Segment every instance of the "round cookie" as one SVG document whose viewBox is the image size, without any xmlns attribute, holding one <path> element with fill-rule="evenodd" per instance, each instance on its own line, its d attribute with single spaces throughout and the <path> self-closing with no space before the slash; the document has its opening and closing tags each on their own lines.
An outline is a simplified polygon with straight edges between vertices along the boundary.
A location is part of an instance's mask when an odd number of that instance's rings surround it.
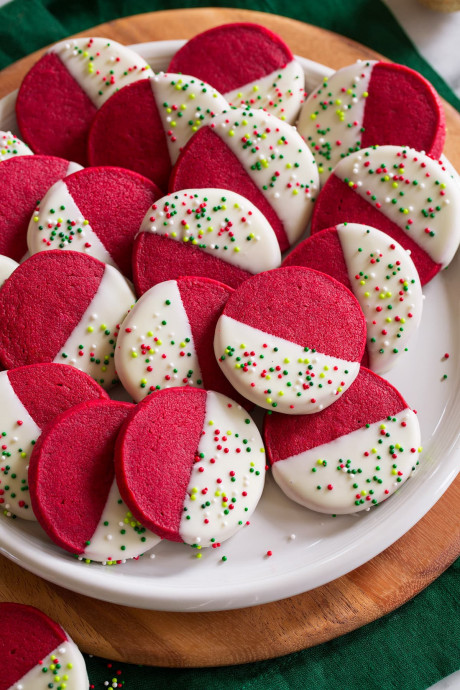
<svg viewBox="0 0 460 690">
<path fill-rule="evenodd" d="M 27 230 L 29 222 L 39 199 L 43 197 L 51 186 L 58 181 L 78 170 L 81 166 L 63 159 L 50 156 L 33 155 L 14 157 L 4 161 L 0 167 L 0 206 L 2 210 L 0 217 L 0 253 L 20 262 L 27 251 Z"/>
<path fill-rule="evenodd" d="M 97 111 L 111 95 L 126 85 L 150 75 L 150 68 L 142 58 L 129 48 L 107 38 L 91 38 L 86 37 L 62 41 L 51 47 L 47 53 L 40 58 L 26 75 L 19 90 L 16 105 L 16 116 L 20 130 L 25 140 L 36 153 L 62 156 L 86 165 L 86 150 L 89 127 Z"/>
<path fill-rule="evenodd" d="M 121 494 L 134 516 L 158 535 L 173 541 L 181 541 L 199 548 L 222 542 L 244 526 L 256 507 L 263 489 L 265 474 L 265 453 L 258 429 L 247 413 L 231 399 L 218 393 L 194 388 L 173 388 L 160 391 L 142 401 L 131 414 L 124 425 L 117 440 L 116 457 L 116 475 Z"/>
<path fill-rule="evenodd" d="M 135 405 L 129 403 L 107 400 L 100 400 L 80 404 L 58 416 L 42 435 L 35 448 L 30 461 L 29 480 L 32 506 L 39 522 L 48 535 L 58 546 L 86 560 L 98 561 L 109 564 L 138 556 L 158 543 L 160 538 L 148 532 L 132 515 L 121 499 L 115 479 L 114 458 L 115 442 L 121 426 Z"/>
<path fill-rule="evenodd" d="M 172 58 L 168 71 L 191 74 L 211 84 L 223 93 L 232 106 L 262 108 L 291 124 L 295 121 L 301 105 L 305 98 L 305 76 L 301 66 L 295 59 L 290 49 L 279 36 L 263 26 L 251 23 L 230 23 L 213 28 L 199 34 L 187 42 Z"/>
<path fill-rule="evenodd" d="M 121 168 L 107 167 L 83 169 L 55 183 L 37 205 L 28 225 L 27 243 L 31 254 L 50 249 L 69 249 L 85 253 L 117 268 L 126 276 L 131 277 L 131 258 L 133 242 L 146 211 L 162 193 L 154 183 L 137 173 Z"/>
<path fill-rule="evenodd" d="M 69 690 L 87 690 L 89 682 L 83 657 L 77 646 L 60 626 L 39 610 L 33 607 L 15 603 L 0 602 L 0 615 L 2 634 L 0 645 L 0 665 L 1 669 L 0 690 L 44 690 L 53 687 L 57 690 L 65 688 Z"/>
<path fill-rule="evenodd" d="M 189 138 L 203 125 L 209 122 L 214 115 L 228 109 L 229 105 L 223 96 L 209 85 L 193 77 L 167 73 L 160 73 L 130 85 L 113 95 L 96 114 L 90 130 L 88 141 L 88 158 L 90 165 L 115 165 L 129 168 L 153 180 L 163 189 L 167 189 L 171 169 Z M 131 123 L 128 130 L 125 122 Z"/>
<path fill-rule="evenodd" d="M 430 281 L 441 269 L 449 264 L 457 250 L 460 239 L 460 188 L 454 178 L 436 161 L 410 148 L 391 146 L 366 148 L 354 153 L 342 160 L 336 167 L 319 195 L 312 218 L 312 233 L 343 222 L 363 223 L 384 231 L 410 253 L 423 285 Z"/>
<path fill-rule="evenodd" d="M 400 357 L 407 349 L 407 344 L 420 324 L 423 302 L 422 289 L 417 271 L 408 253 L 386 234 L 373 228 L 355 223 L 345 223 L 321 231 L 300 243 L 283 262 L 283 266 L 303 266 L 324 272 L 338 280 L 353 292 L 360 304 L 366 319 L 367 329 L 367 341 L 366 356 L 362 363 L 380 375 L 396 365 Z"/>
<path fill-rule="evenodd" d="M 4 283 L 18 266 L 18 263 L 8 257 L 0 255 L 0 289 Z"/>
<path fill-rule="evenodd" d="M 408 146 L 435 158 L 442 154 L 446 131 L 445 118 L 442 104 L 435 90 L 427 80 L 415 71 L 403 65 L 386 63 L 381 61 L 358 61 L 323 79 L 323 83 L 311 94 L 303 105 L 297 125 L 298 130 L 308 144 L 317 162 L 321 181 L 323 185 L 338 162 L 351 152 L 377 145 L 389 145 Z"/>
<path fill-rule="evenodd" d="M 142 294 L 155 284 L 187 275 L 203 276 L 223 282 L 231 287 L 236 287 L 253 274 L 278 267 L 281 262 L 280 249 L 274 232 L 267 219 L 249 200 L 227 189 L 184 189 L 161 198 L 151 207 L 145 216 L 134 245 L 133 256 L 134 283 L 138 294 Z"/>
<path fill-rule="evenodd" d="M 0 162 L 4 161 L 12 157 L 21 156 L 33 155 L 33 151 L 23 142 L 9 131 L 0 131 Z"/>
<path fill-rule="evenodd" d="M 33 255 L 17 268 L 0 291 L 0 319 L 3 326 L 0 332 L 0 361 L 6 369 L 38 362 L 57 362 L 69 364 L 89 374 L 103 386 L 108 387 L 115 383 L 114 351 L 119 325 L 136 299 L 127 282 L 117 270 L 89 256 L 76 252 L 54 250 Z"/>
<path fill-rule="evenodd" d="M 381 502 L 396 491 L 411 474 L 418 462 L 420 447 L 420 431 L 417 417 L 394 387 L 385 380 L 362 367 L 355 381 L 334 406 L 316 414 L 300 417 L 286 417 L 277 413 L 265 417 L 264 437 L 275 481 L 289 498 L 313 510 L 325 513 L 342 514 L 361 511 Z"/>
<path fill-rule="evenodd" d="M 44 429 L 62 412 L 75 405 L 88 400 L 108 397 L 104 390 L 86 374 L 67 365 L 54 363 L 44 363 L 20 367 L 0 372 L 0 436 L 0 510 L 6 515 L 19 517 L 30 520 L 36 519 L 31 509 L 28 482 L 28 470 L 29 460 L 35 444 Z"/>
<path fill-rule="evenodd" d="M 157 284 L 145 293 L 134 306 L 121 325 L 115 352 L 115 364 L 118 375 L 124 387 L 137 403 L 152 392 L 160 389 L 185 385 L 214 390 L 234 398 L 243 406 L 248 402 L 239 397 L 219 368 L 213 352 L 213 340 L 216 323 L 229 297 L 234 291 L 227 286 L 211 279 L 195 277 L 186 277 Z"/>
<path fill-rule="evenodd" d="M 275 232 L 282 252 L 297 241 L 305 230 L 311 214 L 319 183 L 317 168 L 313 157 L 306 144 L 294 128 L 266 112 L 259 110 L 232 109 L 215 117 L 211 123 L 202 128 L 191 138 L 181 154 L 172 172 L 169 191 L 199 187 L 206 188 L 211 187 L 229 189 L 246 197 L 264 214 Z"/>
<path fill-rule="evenodd" d="M 359 364 L 365 347 L 366 331 L 365 320 L 358 302 L 351 292 L 339 282 L 324 274 L 307 268 L 293 266 L 279 269 L 254 276 L 237 289 L 229 299 L 217 324 L 214 342 L 214 350 L 222 370 L 236 390 L 254 403 L 264 408 L 295 415 L 314 413 L 334 403 L 352 383 L 359 371 Z"/>
</svg>

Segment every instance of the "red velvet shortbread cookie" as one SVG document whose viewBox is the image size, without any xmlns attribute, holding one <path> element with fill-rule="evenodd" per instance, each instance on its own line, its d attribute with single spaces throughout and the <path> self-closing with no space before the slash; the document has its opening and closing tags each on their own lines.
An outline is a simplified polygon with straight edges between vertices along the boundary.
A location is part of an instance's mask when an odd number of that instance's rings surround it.
<svg viewBox="0 0 460 690">
<path fill-rule="evenodd" d="M 45 428 L 62 412 L 75 405 L 88 400 L 108 397 L 101 387 L 88 375 L 64 364 L 49 363 L 45 364 L 34 364 L 0 372 L 0 431 L 1 437 L 0 464 L 0 510 L 7 516 L 13 515 L 30 520 L 36 519 L 31 511 L 27 477 L 29 459 L 37 439 Z"/>
<path fill-rule="evenodd" d="M 121 495 L 135 517 L 161 537 L 198 546 L 211 546 L 230 537 L 244 525 L 256 507 L 263 489 L 265 470 L 265 453 L 259 431 L 247 412 L 229 398 L 216 392 L 190 388 L 173 388 L 153 394 L 140 403 L 123 426 L 117 441 L 116 458 L 116 473 Z"/>
<path fill-rule="evenodd" d="M 33 155 L 33 151 L 23 142 L 9 131 L 0 131 L 0 162 L 4 161 L 12 157 L 21 156 Z"/>
<path fill-rule="evenodd" d="M 419 325 L 422 313 L 423 299 L 420 281 L 416 268 L 408 253 L 394 240 L 384 233 L 371 227 L 354 223 L 345 223 L 316 233 L 299 244 L 283 262 L 283 266 L 304 266 L 327 273 L 351 289 L 358 300 L 366 318 L 367 330 L 367 352 L 370 368 L 379 375 L 389 370 L 398 362 L 399 356 L 407 350 L 406 345 Z"/>
<path fill-rule="evenodd" d="M 115 562 L 138 556 L 158 543 L 160 539 L 137 522 L 121 499 L 116 483 L 113 458 L 116 439 L 121 426 L 134 406 L 128 403 L 107 400 L 83 403 L 58 416 L 42 435 L 34 450 L 30 463 L 29 478 L 32 506 L 38 520 L 50 538 L 62 548 L 83 558 L 111 564 Z"/>
<path fill-rule="evenodd" d="M 87 690 L 89 682 L 83 657 L 77 646 L 60 626 L 39 610 L 33 607 L 15 603 L 1 602 L 0 607 L 1 634 L 0 641 L 0 690 L 45 690 L 49 688 L 66 688 L 70 690 Z"/>
<path fill-rule="evenodd" d="M 135 300 L 134 295 L 127 282 L 117 270 L 89 256 L 76 252 L 54 250 L 37 254 L 29 258 L 15 270 L 0 291 L 0 318 L 2 325 L 0 332 L 0 362 L 7 368 L 40 362 L 57 362 L 70 364 L 88 373 L 105 387 L 111 386 L 115 379 L 114 352 L 118 326 Z"/>
<path fill-rule="evenodd" d="M 215 187 L 229 189 L 244 196 L 258 207 L 273 227 L 282 251 L 297 241 L 305 230 L 311 214 L 319 183 L 317 168 L 309 148 L 295 129 L 266 112 L 259 110 L 234 109 L 215 117 L 210 124 L 202 128 L 191 138 L 181 154 L 172 172 L 170 183 L 170 192 L 182 189 Z"/>
<path fill-rule="evenodd" d="M 417 417 L 394 387 L 371 371 L 362 367 L 355 381 L 334 406 L 316 414 L 300 417 L 287 417 L 278 414 L 266 415 L 264 436 L 275 479 L 283 491 L 293 500 L 316 511 L 337 514 L 357 512 L 381 502 L 396 491 L 409 476 L 417 464 L 420 447 L 420 431 Z"/>
<path fill-rule="evenodd" d="M 0 255 L 0 289 L 6 280 L 18 266 L 18 263 L 8 257 Z"/>
<path fill-rule="evenodd" d="M 393 146 L 383 146 L 365 149 L 352 154 L 344 159 L 337 165 L 318 198 L 312 218 L 312 233 L 343 222 L 355 222 L 372 226 L 385 232 L 409 251 L 419 274 L 422 286 L 432 279 L 440 269 L 450 263 L 458 247 L 460 239 L 460 188 L 454 178 L 436 161 L 421 153 L 409 148 Z"/>
<path fill-rule="evenodd" d="M 51 186 L 58 181 L 78 170 L 81 166 L 63 159 L 50 156 L 35 155 L 15 157 L 3 162 L 0 168 L 0 206 L 2 210 L 0 217 L 0 253 L 10 257 L 16 261 L 20 261 L 27 252 L 27 230 L 29 222 L 39 199 L 43 197 Z"/>
<path fill-rule="evenodd" d="M 446 127 L 442 103 L 435 90 L 427 80 L 415 71 L 403 65 L 386 63 L 381 61 L 359 61 L 354 64 L 339 70 L 329 77 L 325 77 L 322 84 L 309 96 L 302 108 L 297 126 L 299 132 L 308 144 L 317 162 L 321 183 L 326 181 L 336 164 L 351 152 L 376 145 L 391 145 L 409 146 L 437 159 L 441 154 L 444 144 Z"/>
<path fill-rule="evenodd" d="M 343 394 L 357 376 L 365 345 L 366 333 L 365 320 L 358 302 L 351 292 L 339 282 L 320 272 L 301 267 L 286 267 L 254 276 L 239 287 L 229 299 L 217 324 L 214 343 L 215 354 L 224 373 L 236 390 L 257 405 L 289 414 L 310 414 L 329 406 Z"/>
<path fill-rule="evenodd" d="M 305 98 L 305 77 L 301 66 L 295 59 L 290 49 L 279 36 L 260 25 L 249 23 L 231 23 L 213 28 L 199 34 L 190 40 L 174 55 L 169 66 L 169 71 L 191 74 L 211 84 L 223 93 L 232 106 L 262 108 L 273 113 L 282 120 L 293 123 Z"/>
<path fill-rule="evenodd" d="M 186 277 L 157 284 L 145 293 L 134 306 L 121 325 L 115 352 L 115 364 L 118 375 L 124 387 L 137 402 L 152 392 L 159 389 L 185 385 L 211 389 L 237 399 L 242 405 L 248 401 L 241 400 L 221 371 L 214 356 L 213 341 L 216 323 L 227 301 L 233 290 L 224 284 L 205 278 Z"/>
<path fill-rule="evenodd" d="M 196 78 L 183 75 L 160 73 L 132 84 L 113 95 L 95 116 L 88 138 L 88 158 L 90 165 L 111 165 L 127 167 L 153 180 L 163 189 L 167 189 L 171 169 L 189 138 L 215 115 L 229 108 L 228 101 L 212 87 Z"/>
<path fill-rule="evenodd" d="M 253 274 L 278 267 L 281 262 L 280 249 L 274 232 L 267 219 L 249 200 L 227 189 L 184 189 L 158 200 L 146 214 L 135 242 L 133 253 L 133 271 L 136 290 L 140 295 L 157 283 L 187 275 L 201 276 L 220 281 L 232 287 L 236 287 Z"/>
<path fill-rule="evenodd" d="M 28 247 L 31 254 L 50 249 L 63 249 L 79 251 L 94 257 L 119 269 L 124 275 L 131 276 L 131 263 L 132 245 L 146 211 L 162 193 L 154 183 L 137 173 L 122 168 L 108 167 L 96 167 L 83 169 L 55 183 L 36 207 L 29 224 L 27 237 Z"/>
<path fill-rule="evenodd" d="M 92 121 L 97 111 L 111 95 L 126 85 L 151 75 L 150 68 L 140 56 L 130 49 L 112 40 L 86 37 L 63 41 L 56 44 L 34 65 L 24 78 L 17 97 L 16 114 L 20 130 L 25 140 L 36 153 L 62 156 L 86 165 L 87 134 Z"/>
</svg>

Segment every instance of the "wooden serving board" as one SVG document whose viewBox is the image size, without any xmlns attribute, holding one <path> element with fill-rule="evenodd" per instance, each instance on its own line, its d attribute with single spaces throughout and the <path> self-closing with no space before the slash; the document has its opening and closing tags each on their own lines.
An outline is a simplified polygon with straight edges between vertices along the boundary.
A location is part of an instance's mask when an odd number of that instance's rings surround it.
<svg viewBox="0 0 460 690">
<path fill-rule="evenodd" d="M 8 600 L 35 605 L 62 624 L 83 651 L 111 659 L 139 664 L 177 667 L 237 664 L 275 657 L 322 643 L 368 623 L 402 605 L 438 577 L 460 553 L 460 476 L 426 516 L 397 542 L 366 564 L 333 582 L 301 595 L 257 607 L 232 611 L 201 613 L 176 613 L 149 611 L 105 603 L 66 590 L 31 574 L 6 558 L 0 556 L 0 601 Z M 348 39 L 306 24 L 273 15 L 250 11 L 210 8 L 159 12 L 118 20 L 87 31 L 83 35 L 101 35 L 127 44 L 157 40 L 188 38 L 201 31 L 225 22 L 250 21 L 262 24 L 281 35 L 295 53 L 338 69 L 360 58 L 373 59 L 380 57 L 377 53 Z M 446 151 L 451 162 L 460 170 L 460 115 L 446 103 L 447 136 Z M 0 97 L 17 88 L 24 75 L 42 51 L 11 65 L 0 74 Z"/>
</svg>

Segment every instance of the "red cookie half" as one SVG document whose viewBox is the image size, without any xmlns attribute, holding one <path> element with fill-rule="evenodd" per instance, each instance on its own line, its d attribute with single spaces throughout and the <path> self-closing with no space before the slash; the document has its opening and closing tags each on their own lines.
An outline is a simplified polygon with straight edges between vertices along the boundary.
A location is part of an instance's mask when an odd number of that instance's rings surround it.
<svg viewBox="0 0 460 690">
<path fill-rule="evenodd" d="M 219 393 L 192 388 L 170 388 L 153 394 L 140 403 L 126 421 L 117 440 L 116 459 L 116 473 L 121 495 L 137 519 L 161 537 L 198 546 L 210 546 L 231 536 L 243 526 L 257 505 L 264 484 L 265 458 L 261 437 L 255 424 L 245 411 L 231 399 Z"/>
<path fill-rule="evenodd" d="M 41 200 L 30 220 L 27 241 L 31 254 L 50 249 L 65 249 L 79 251 L 94 257 L 119 269 L 124 275 L 131 276 L 131 258 L 133 241 L 147 210 L 161 194 L 157 186 L 146 178 L 130 170 L 108 166 L 83 169 L 53 185 Z"/>
<path fill-rule="evenodd" d="M 0 253 L 19 262 L 27 252 L 27 230 L 29 222 L 38 202 L 53 184 L 79 169 L 80 166 L 63 159 L 51 156 L 36 155 L 11 158 L 2 162 L 0 169 L 0 205 L 1 209 L 0 220 Z"/>
<path fill-rule="evenodd" d="M 222 370 L 236 390 L 256 404 L 268 409 L 276 408 L 285 414 L 310 414 L 330 405 L 351 385 L 358 373 L 366 338 L 366 324 L 360 305 L 350 290 L 330 276 L 308 268 L 292 266 L 262 273 L 249 279 L 239 287 L 229 299 L 217 324 L 214 342 L 214 350 Z"/>
<path fill-rule="evenodd" d="M 295 501 L 311 509 L 328 513 L 350 513 L 365 509 L 386 499 L 408 478 L 417 464 L 420 447 L 420 431 L 417 417 L 396 389 L 385 380 L 365 368 L 361 368 L 360 373 L 351 386 L 333 406 L 312 415 L 289 417 L 274 413 L 265 417 L 264 436 L 275 480 L 286 494 Z"/>
<path fill-rule="evenodd" d="M 79 690 L 88 686 L 88 680 L 84 660 L 78 649 L 63 629 L 41 611 L 33 607 L 15 603 L 4 602 L 0 604 L 0 616 L 2 632 L 0 640 L 0 665 L 1 669 L 0 690 L 19 687 L 35 688 L 46 687 L 55 687 L 55 677 L 54 670 L 61 668 L 71 686 Z"/>
</svg>

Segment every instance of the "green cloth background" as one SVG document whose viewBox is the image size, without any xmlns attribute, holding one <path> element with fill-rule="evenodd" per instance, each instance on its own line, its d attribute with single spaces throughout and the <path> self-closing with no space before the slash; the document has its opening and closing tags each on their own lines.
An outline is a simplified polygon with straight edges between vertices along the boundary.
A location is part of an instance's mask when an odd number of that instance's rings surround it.
<svg viewBox="0 0 460 690">
<path fill-rule="evenodd" d="M 275 660 L 219 669 L 185 670 L 149 668 L 111 662 L 93 657 L 86 657 L 91 686 L 97 690 L 114 686 L 113 678 L 126 690 L 176 689 L 201 690 L 239 689 L 244 690 L 373 690 L 422 690 L 460 668 L 459 560 L 434 583 L 400 609 L 365 627 L 323 645 Z M 146 11 L 209 6 L 210 2 L 189 2 L 142 0 L 15 0 L 0 9 L 0 69 L 47 44 L 105 21 Z M 304 0 L 288 6 L 283 0 L 255 0 L 250 4 L 241 0 L 214 2 L 213 6 L 244 8 L 280 14 L 326 28 L 366 44 L 394 60 L 408 65 L 423 73 L 452 105 L 460 110 L 460 101 L 441 78 L 419 54 L 384 5 L 378 0 Z"/>
</svg>

